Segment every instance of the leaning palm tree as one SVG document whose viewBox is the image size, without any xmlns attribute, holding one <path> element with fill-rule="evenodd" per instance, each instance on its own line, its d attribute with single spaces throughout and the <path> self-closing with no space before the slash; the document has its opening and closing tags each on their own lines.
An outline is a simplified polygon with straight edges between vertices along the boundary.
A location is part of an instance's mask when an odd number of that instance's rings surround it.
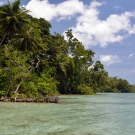
<svg viewBox="0 0 135 135">
<path fill-rule="evenodd" d="M 2 29 L 3 33 L 3 37 L 0 43 L 0 47 L 1 46 L 7 34 L 9 34 L 10 38 L 12 39 L 14 36 L 16 30 L 22 31 L 20 30 L 22 30 L 22 26 L 29 24 L 29 20 L 26 13 L 29 11 L 24 8 L 20 8 L 20 0 L 15 0 L 12 4 L 8 1 L 10 0 L 7 0 L 8 4 L 4 5 L 0 7 L 0 25 Z"/>
</svg>

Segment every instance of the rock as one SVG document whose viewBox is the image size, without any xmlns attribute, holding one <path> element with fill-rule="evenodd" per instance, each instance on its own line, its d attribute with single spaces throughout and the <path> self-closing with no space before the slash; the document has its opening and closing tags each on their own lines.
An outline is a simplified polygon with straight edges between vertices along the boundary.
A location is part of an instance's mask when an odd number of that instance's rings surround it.
<svg viewBox="0 0 135 135">
<path fill-rule="evenodd" d="M 25 102 L 26 99 L 21 98 L 17 98 L 16 97 L 15 102 Z"/>
<path fill-rule="evenodd" d="M 45 102 L 45 100 L 46 99 L 42 98 L 37 101 L 39 102 Z"/>
<path fill-rule="evenodd" d="M 60 98 L 55 96 L 47 98 L 46 97 L 46 102 L 49 103 L 59 103 L 60 102 Z"/>
<path fill-rule="evenodd" d="M 7 98 L 2 101 L 4 102 L 9 102 L 11 100 Z"/>
<path fill-rule="evenodd" d="M 15 102 L 15 98 L 10 98 L 10 102 Z"/>
<path fill-rule="evenodd" d="M 24 101 L 27 102 L 36 102 L 36 99 L 32 98 L 28 98 Z"/>
<path fill-rule="evenodd" d="M 16 97 L 15 102 L 22 102 L 22 100 L 18 98 L 17 99 Z"/>
<path fill-rule="evenodd" d="M 52 96 L 52 97 L 45 98 L 41 98 L 37 100 L 36 98 L 24 98 L 26 99 L 22 98 L 12 98 L 8 99 L 3 97 L 0 98 L 0 101 L 6 102 L 10 101 L 11 102 L 41 102 L 54 103 L 59 103 L 60 102 L 60 98 L 56 96 Z"/>
<path fill-rule="evenodd" d="M 0 99 L 0 101 L 4 101 L 6 99 L 2 96 Z"/>
</svg>

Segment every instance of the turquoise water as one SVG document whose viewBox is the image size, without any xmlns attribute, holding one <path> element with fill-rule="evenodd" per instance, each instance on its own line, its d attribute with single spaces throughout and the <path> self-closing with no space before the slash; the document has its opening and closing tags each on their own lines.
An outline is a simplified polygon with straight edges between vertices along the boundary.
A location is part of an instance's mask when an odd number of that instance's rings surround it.
<svg viewBox="0 0 135 135">
<path fill-rule="evenodd" d="M 98 94 L 90 96 L 84 96 L 78 95 L 80 96 L 72 95 L 60 96 L 61 103 L 57 104 L 47 103 L 12 103 L 0 102 L 0 135 L 135 135 L 135 94 L 122 94 L 106 93 L 104 94 Z"/>
</svg>

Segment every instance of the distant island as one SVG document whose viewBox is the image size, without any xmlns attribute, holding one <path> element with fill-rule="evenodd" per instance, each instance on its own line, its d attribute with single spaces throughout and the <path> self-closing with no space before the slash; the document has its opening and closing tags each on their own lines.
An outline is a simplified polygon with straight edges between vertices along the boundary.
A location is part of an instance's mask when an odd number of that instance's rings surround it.
<svg viewBox="0 0 135 135">
<path fill-rule="evenodd" d="M 38 101 L 44 97 L 46 102 L 47 97 L 54 97 L 60 94 L 84 94 L 89 95 L 94 94 L 98 92 L 120 92 L 125 93 L 130 92 L 135 92 L 135 85 L 131 85 L 127 80 L 121 78 L 113 77 L 109 77 L 109 73 L 104 69 L 104 65 L 99 61 L 94 61 L 93 58 L 95 54 L 91 49 L 87 50 L 79 40 L 74 37 L 72 33 L 72 29 L 68 29 L 65 33 L 66 34 L 66 38 L 62 35 L 58 33 L 50 34 L 51 23 L 46 20 L 42 18 L 38 19 L 33 17 L 29 15 L 27 10 L 23 7 L 20 7 L 20 0 L 16 0 L 11 4 L 8 0 L 8 4 L 0 6 L 0 67 L 0 99 L 24 99 L 28 102 L 28 99 L 35 99 Z"/>
</svg>

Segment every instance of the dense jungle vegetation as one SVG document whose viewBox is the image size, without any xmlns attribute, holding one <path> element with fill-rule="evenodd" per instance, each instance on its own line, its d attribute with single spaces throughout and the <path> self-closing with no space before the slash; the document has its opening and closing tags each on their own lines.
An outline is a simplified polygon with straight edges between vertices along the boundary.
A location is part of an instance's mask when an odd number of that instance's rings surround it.
<svg viewBox="0 0 135 135">
<path fill-rule="evenodd" d="M 86 50 L 81 42 L 72 35 L 72 30 L 70 29 L 66 31 L 66 36 L 67 40 L 65 40 L 64 36 L 58 33 L 51 34 L 50 32 L 51 24 L 46 20 L 42 18 L 38 19 L 33 17 L 29 15 L 27 10 L 23 7 L 20 7 L 20 0 L 16 0 L 12 3 L 8 2 L 6 5 L 0 6 L 0 96 L 9 97 L 38 97 L 41 95 L 73 94 L 93 94 L 99 92 L 135 92 L 135 85 L 130 85 L 127 80 L 115 77 L 109 77 L 108 72 L 104 70 L 104 65 L 99 61 L 92 61 L 95 54 L 91 49 Z"/>
</svg>

